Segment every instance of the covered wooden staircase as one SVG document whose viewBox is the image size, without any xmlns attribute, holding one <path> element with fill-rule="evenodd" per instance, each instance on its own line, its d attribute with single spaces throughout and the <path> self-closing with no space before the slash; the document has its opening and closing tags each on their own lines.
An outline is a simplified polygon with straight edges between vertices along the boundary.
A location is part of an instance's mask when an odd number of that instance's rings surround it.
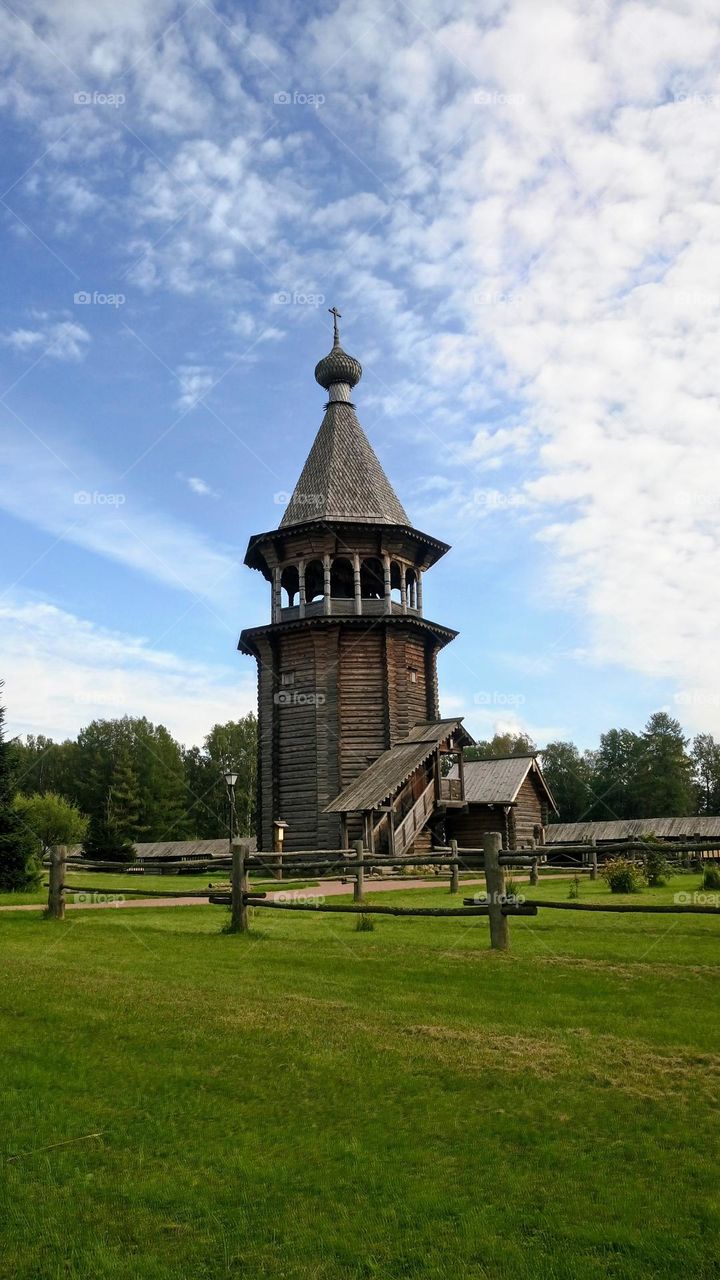
<svg viewBox="0 0 720 1280">
<path fill-rule="evenodd" d="M 448 808 L 465 808 L 462 747 L 471 740 L 462 726 L 461 719 L 423 722 L 414 726 L 409 735 L 381 755 L 327 807 L 326 812 L 341 813 L 343 846 L 349 847 L 351 823 L 354 838 L 359 835 L 358 820 L 365 845 L 370 851 L 400 857 L 411 851 L 428 852 L 432 846 L 433 827 L 438 825 Z M 447 776 L 454 763 L 456 776 Z"/>
</svg>

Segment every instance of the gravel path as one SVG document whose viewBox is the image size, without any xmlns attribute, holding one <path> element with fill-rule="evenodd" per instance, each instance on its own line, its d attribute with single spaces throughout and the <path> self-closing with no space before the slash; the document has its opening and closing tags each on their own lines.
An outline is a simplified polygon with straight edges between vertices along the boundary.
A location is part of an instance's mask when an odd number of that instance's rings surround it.
<svg viewBox="0 0 720 1280">
<path fill-rule="evenodd" d="M 99 891 L 97 897 L 104 900 L 75 902 L 71 900 L 75 895 L 70 887 L 67 891 L 67 910 L 74 910 L 167 907 L 207 905 L 210 897 L 139 898 L 116 896 L 107 891 Z M 280 894 L 289 901 L 299 897 L 304 900 L 352 893 L 352 881 L 345 882 L 337 880 L 304 889 L 268 890 L 268 897 L 275 898 Z M 365 880 L 369 892 L 397 891 L 435 887 L 449 884 L 446 876 L 431 879 L 383 880 Z M 42 911 L 45 903 L 0 906 L 0 911 Z M 484 884 L 484 878 L 461 880 L 461 887 Z"/>
</svg>

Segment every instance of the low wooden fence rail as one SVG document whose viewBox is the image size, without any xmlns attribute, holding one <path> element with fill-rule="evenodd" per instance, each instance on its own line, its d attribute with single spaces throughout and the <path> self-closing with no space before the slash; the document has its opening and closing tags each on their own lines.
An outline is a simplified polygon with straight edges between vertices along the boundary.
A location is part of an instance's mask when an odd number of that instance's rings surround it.
<svg viewBox="0 0 720 1280">
<path fill-rule="evenodd" d="M 493 949 L 508 950 L 510 942 L 509 919 L 515 916 L 535 916 L 541 909 L 646 914 L 720 915 L 720 907 L 694 903 L 646 905 L 519 899 L 507 893 L 505 875 L 508 869 L 529 870 L 530 885 L 538 883 L 540 866 L 551 869 L 546 861 L 548 846 L 503 852 L 500 833 L 485 834 L 482 849 L 459 849 L 456 842 L 430 855 L 395 857 L 385 855 L 377 857 L 364 848 L 362 839 L 355 842 L 352 855 L 347 851 L 313 851 L 291 855 L 264 855 L 251 851 L 248 841 L 233 840 L 232 860 L 213 860 L 212 868 L 218 870 L 219 861 L 230 869 L 230 891 L 182 891 L 144 890 L 141 886 L 123 886 L 121 892 L 145 898 L 194 898 L 231 906 L 231 932 L 248 932 L 249 908 L 326 913 L 412 917 L 488 916 L 490 927 L 490 944 Z M 460 870 L 483 870 L 486 883 L 486 893 L 463 899 L 462 907 L 410 907 L 371 905 L 364 902 L 365 872 L 383 867 L 433 866 L 450 870 L 451 893 L 458 893 Z M 338 872 L 353 881 L 354 904 L 277 900 L 249 887 L 249 871 L 266 872 L 278 868 L 314 874 L 313 879 L 338 878 Z M 67 859 L 64 849 L 55 849 L 50 856 L 48 914 L 61 920 L 65 913 Z M 596 846 L 575 846 L 591 858 L 583 868 L 595 879 L 599 871 Z M 704 852 L 709 842 L 691 842 L 672 848 L 675 855 Z M 645 854 L 667 846 L 637 842 L 636 849 Z M 72 885 L 73 892 L 95 894 L 98 887 Z M 86 864 L 87 868 L 97 865 L 107 868 L 108 864 Z"/>
</svg>

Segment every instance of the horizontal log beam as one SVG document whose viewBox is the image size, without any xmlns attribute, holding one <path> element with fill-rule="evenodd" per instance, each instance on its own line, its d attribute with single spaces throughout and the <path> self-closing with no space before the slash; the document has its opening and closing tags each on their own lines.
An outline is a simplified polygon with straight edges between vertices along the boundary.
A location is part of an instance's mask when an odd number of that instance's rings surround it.
<svg viewBox="0 0 720 1280">
<path fill-rule="evenodd" d="M 367 914 L 414 917 L 488 916 L 489 907 L 481 905 L 474 905 L 470 907 L 450 908 L 395 907 L 391 906 L 346 904 L 282 902 L 269 899 L 260 899 L 249 893 L 244 895 L 248 906 L 254 906 L 284 910 L 337 913 L 362 915 Z M 537 911 L 527 904 L 503 904 L 503 913 L 509 915 L 534 915 Z"/>
<path fill-rule="evenodd" d="M 600 904 L 580 903 L 573 901 L 553 901 L 531 900 L 530 905 L 542 908 L 596 912 L 655 914 L 706 914 L 720 916 L 720 907 L 715 907 L 691 904 L 668 905 L 664 904 L 647 905 L 623 904 Z"/>
</svg>

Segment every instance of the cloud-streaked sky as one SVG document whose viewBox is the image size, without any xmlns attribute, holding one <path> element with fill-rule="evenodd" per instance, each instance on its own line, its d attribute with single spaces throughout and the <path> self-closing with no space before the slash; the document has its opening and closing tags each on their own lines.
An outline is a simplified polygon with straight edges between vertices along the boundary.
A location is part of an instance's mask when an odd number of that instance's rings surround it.
<svg viewBox="0 0 720 1280">
<path fill-rule="evenodd" d="M 637 728 L 661 705 L 677 713 L 688 730 L 720 730 L 716 672 L 720 490 L 718 321 L 720 313 L 720 16 L 711 0 L 537 0 L 254 5 L 94 0 L 28 1 L 17 10 L 0 5 L 4 286 L 0 311 L 0 664 L 11 732 L 73 733 L 95 715 L 148 714 L 188 742 L 255 705 L 255 672 L 235 650 L 239 628 L 269 619 L 268 585 L 241 564 L 248 535 L 277 525 L 323 414 L 312 368 L 331 345 L 330 305 L 341 307 L 343 344 L 365 367 L 355 396 L 360 418 L 415 525 L 455 546 L 426 579 L 425 613 L 462 633 L 440 658 L 444 711 L 462 710 L 476 735 L 511 726 L 588 745 L 613 724 Z"/>
</svg>

